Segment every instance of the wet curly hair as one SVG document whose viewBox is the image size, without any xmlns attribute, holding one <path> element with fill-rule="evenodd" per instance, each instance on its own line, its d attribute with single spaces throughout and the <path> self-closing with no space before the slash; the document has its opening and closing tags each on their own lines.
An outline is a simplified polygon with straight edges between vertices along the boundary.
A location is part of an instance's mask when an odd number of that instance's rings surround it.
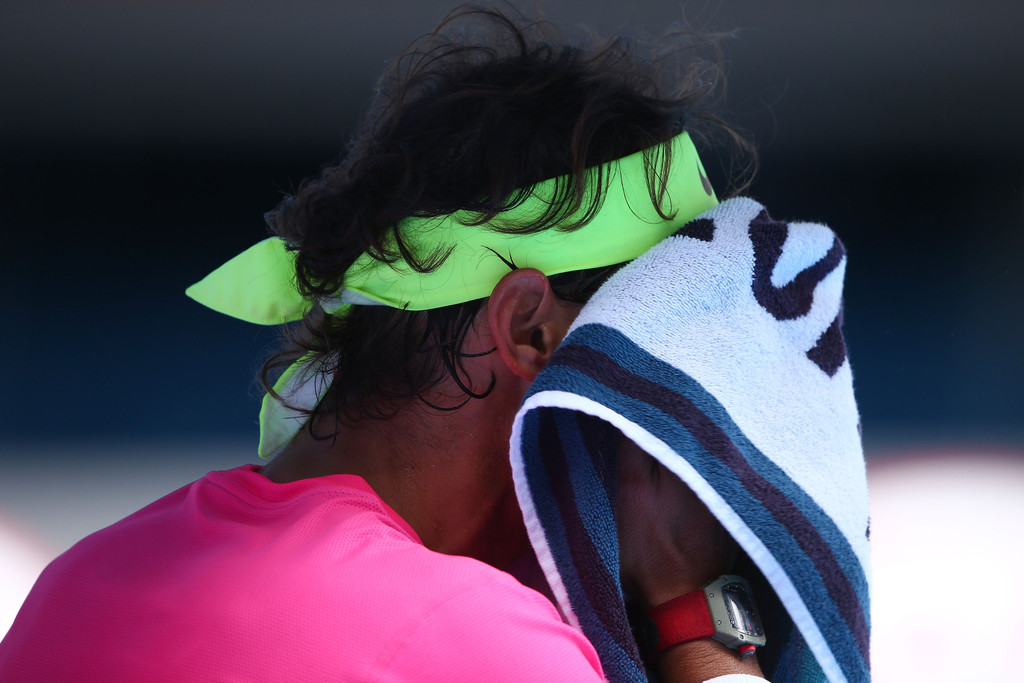
<svg viewBox="0 0 1024 683">
<path fill-rule="evenodd" d="M 351 264 L 365 252 L 386 263 L 402 259 L 419 272 L 436 268 L 448 254 L 414 255 L 401 229 L 402 218 L 440 216 L 460 209 L 475 212 L 480 228 L 525 233 L 551 229 L 571 230 L 586 222 L 599 205 L 584 192 L 590 168 L 601 188 L 600 164 L 668 142 L 685 128 L 699 145 L 731 139 L 745 161 L 740 178 L 752 176 L 756 157 L 747 142 L 713 113 L 724 88 L 719 36 L 701 36 L 676 28 L 653 40 L 618 36 L 607 40 L 591 33 L 570 41 L 548 22 L 530 20 L 509 6 L 464 5 L 447 16 L 434 30 L 411 44 L 380 78 L 371 104 L 340 162 L 307 181 L 266 216 L 269 228 L 296 252 L 298 288 L 311 300 L 337 293 Z M 327 315 L 316 303 L 303 320 L 287 329 L 288 346 L 265 362 L 261 375 L 263 386 L 273 394 L 273 376 L 301 357 L 316 359 L 332 385 L 313 414 L 334 414 L 339 420 L 386 418 L 414 399 L 440 410 L 453 410 L 494 388 L 473 386 L 462 367 L 464 338 L 484 299 L 432 310 L 415 312 L 379 306 L 354 306 L 346 317 Z M 532 183 L 566 176 L 547 214 L 529 223 L 496 227 L 487 223 L 524 200 Z M 616 266 L 551 276 L 555 295 L 566 301 L 584 302 Z M 432 390 L 453 379 L 463 395 L 448 406 L 431 400 Z M 668 169 L 647 167 L 653 206 L 659 206 Z"/>
</svg>

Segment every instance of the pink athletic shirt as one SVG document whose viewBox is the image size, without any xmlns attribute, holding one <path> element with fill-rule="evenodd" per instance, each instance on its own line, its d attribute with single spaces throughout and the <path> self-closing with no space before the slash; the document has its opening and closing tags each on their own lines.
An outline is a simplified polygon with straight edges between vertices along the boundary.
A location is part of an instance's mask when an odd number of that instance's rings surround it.
<svg viewBox="0 0 1024 683">
<path fill-rule="evenodd" d="M 270 482 L 251 465 L 223 472 L 214 472 L 78 543 L 44 570 L 0 648 L 0 680 L 7 681 L 502 681 L 603 681 L 599 658 L 586 638 L 562 622 L 550 601 L 507 574 L 478 561 L 429 551 L 409 526 L 358 476 L 336 475 L 282 484 Z"/>
</svg>

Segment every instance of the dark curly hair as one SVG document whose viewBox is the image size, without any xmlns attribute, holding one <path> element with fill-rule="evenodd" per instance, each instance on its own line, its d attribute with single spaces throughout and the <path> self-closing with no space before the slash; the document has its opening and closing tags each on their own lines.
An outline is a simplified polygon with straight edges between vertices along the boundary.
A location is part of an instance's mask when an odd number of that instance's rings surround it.
<svg viewBox="0 0 1024 683">
<path fill-rule="evenodd" d="M 402 259 L 419 272 L 436 268 L 448 253 L 415 254 L 399 227 L 403 218 L 437 216 L 460 210 L 475 212 L 480 228 L 526 233 L 550 229 L 570 230 L 585 224 L 599 205 L 585 194 L 588 168 L 603 188 L 599 164 L 668 142 L 685 128 L 699 142 L 725 134 L 745 153 L 750 176 L 757 158 L 748 144 L 711 111 L 724 87 L 718 39 L 674 30 L 653 41 L 616 37 L 606 41 L 590 33 L 575 41 L 565 40 L 550 23 L 529 20 L 513 9 L 466 5 L 452 12 L 431 32 L 409 46 L 379 80 L 374 98 L 342 161 L 305 182 L 266 217 L 269 227 L 296 252 L 298 287 L 311 300 L 338 292 L 348 267 L 364 252 L 387 263 Z M 439 410 L 451 410 L 488 393 L 493 386 L 473 387 L 462 368 L 462 342 L 484 299 L 416 313 L 380 306 L 354 306 L 348 316 L 328 316 L 315 303 L 303 321 L 288 329 L 289 346 L 266 362 L 260 378 L 272 394 L 272 375 L 304 356 L 320 361 L 332 384 L 314 414 L 335 414 L 340 419 L 386 418 L 415 397 Z M 561 175 L 567 178 L 546 214 L 527 224 L 487 223 L 526 199 L 530 185 Z M 557 297 L 583 303 L 615 266 L 550 277 Z M 451 378 L 465 395 L 451 406 L 429 403 L 428 394 Z M 659 207 L 668 169 L 647 167 L 653 206 Z"/>
</svg>

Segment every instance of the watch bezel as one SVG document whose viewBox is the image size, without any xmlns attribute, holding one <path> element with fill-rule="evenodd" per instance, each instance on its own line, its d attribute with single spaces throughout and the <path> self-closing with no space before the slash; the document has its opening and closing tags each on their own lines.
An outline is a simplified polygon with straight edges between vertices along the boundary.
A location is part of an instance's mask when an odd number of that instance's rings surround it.
<svg viewBox="0 0 1024 683">
<path fill-rule="evenodd" d="M 751 645 L 757 647 L 765 646 L 766 639 L 758 608 L 749 582 L 739 575 L 723 575 L 703 587 L 715 633 L 711 637 L 733 649 Z M 747 621 L 756 626 L 756 631 L 747 631 L 734 626 L 730 612 L 730 603 L 744 614 Z M 730 597 L 731 592 L 741 590 L 750 607 L 742 604 Z"/>
</svg>

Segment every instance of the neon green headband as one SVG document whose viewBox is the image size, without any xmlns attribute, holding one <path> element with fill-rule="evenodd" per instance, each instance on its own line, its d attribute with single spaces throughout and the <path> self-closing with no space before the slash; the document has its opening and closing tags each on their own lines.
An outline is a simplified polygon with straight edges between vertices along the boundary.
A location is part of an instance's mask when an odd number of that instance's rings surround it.
<svg viewBox="0 0 1024 683">
<path fill-rule="evenodd" d="M 520 267 L 535 268 L 548 275 L 612 265 L 634 259 L 689 221 L 718 203 L 690 137 L 684 132 L 671 140 L 671 166 L 661 211 L 670 218 L 664 220 L 652 204 L 644 156 L 650 156 L 654 170 L 661 168 L 661 145 L 603 165 L 607 187 L 593 218 L 573 232 L 554 229 L 529 234 L 509 234 L 487 229 L 486 225 L 465 225 L 476 216 L 462 211 L 434 218 L 407 218 L 397 226 L 418 257 L 451 248 L 451 252 L 438 268 L 428 273 L 415 272 L 403 261 L 389 264 L 373 259 L 367 252 L 360 256 L 345 274 L 342 291 L 318 302 L 326 312 L 343 315 L 350 304 L 383 305 L 410 310 L 427 310 L 488 297 L 496 284 L 510 270 L 503 257 Z M 265 240 L 244 251 L 186 290 L 186 295 L 216 311 L 254 323 L 270 325 L 299 320 L 312 305 L 299 294 L 295 282 L 295 258 L 282 239 L 274 237 Z M 261 412 L 260 456 L 268 457 L 288 443 L 306 419 L 306 414 L 286 408 L 266 395 Z M 307 359 L 300 359 L 280 377 L 274 389 L 296 406 L 312 410 L 318 404 L 328 384 Z M 548 210 L 559 186 L 568 180 L 562 176 L 533 185 L 525 202 L 497 217 L 494 223 L 528 224 Z M 588 198 L 596 191 L 596 173 L 586 177 Z"/>
</svg>

